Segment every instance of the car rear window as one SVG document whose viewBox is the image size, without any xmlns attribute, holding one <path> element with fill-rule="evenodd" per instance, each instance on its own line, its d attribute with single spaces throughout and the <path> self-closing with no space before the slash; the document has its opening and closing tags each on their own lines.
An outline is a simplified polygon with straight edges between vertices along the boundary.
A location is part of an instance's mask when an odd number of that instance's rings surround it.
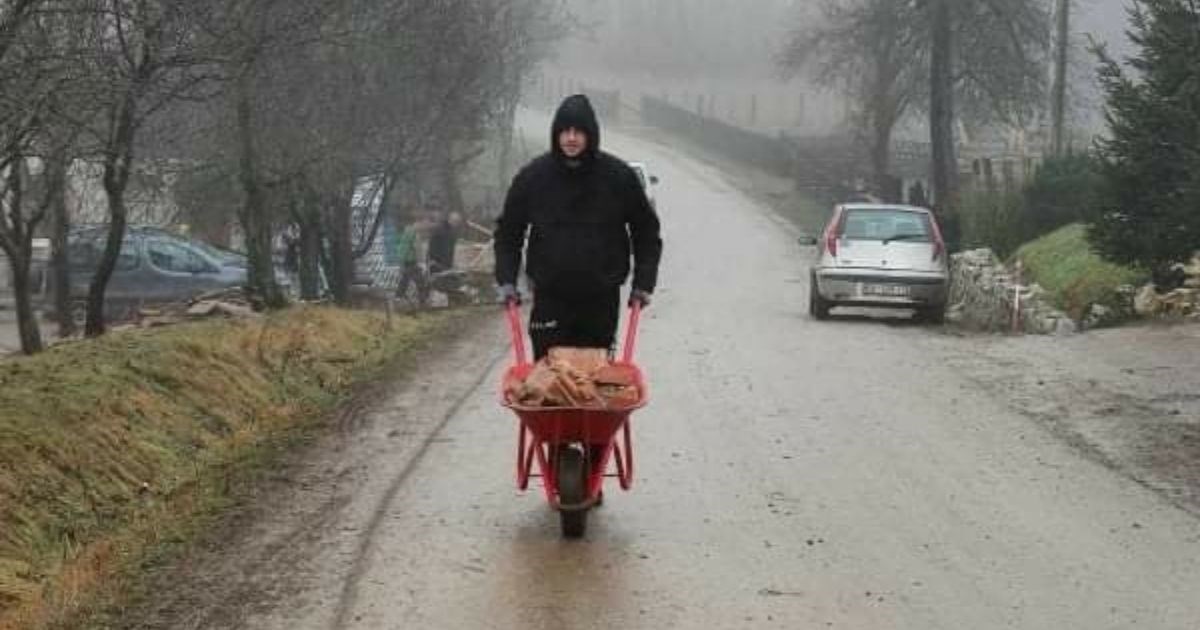
<svg viewBox="0 0 1200 630">
<path fill-rule="evenodd" d="M 929 217 L 926 213 L 889 209 L 851 209 L 844 212 L 839 236 L 846 240 L 891 240 L 900 239 L 912 242 L 932 242 L 932 230 Z"/>
</svg>

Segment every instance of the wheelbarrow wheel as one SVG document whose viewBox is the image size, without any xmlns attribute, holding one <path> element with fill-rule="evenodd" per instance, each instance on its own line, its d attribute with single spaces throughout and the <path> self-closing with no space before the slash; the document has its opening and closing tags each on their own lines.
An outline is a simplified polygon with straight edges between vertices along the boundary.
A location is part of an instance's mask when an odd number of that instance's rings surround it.
<svg viewBox="0 0 1200 630">
<path fill-rule="evenodd" d="M 581 450 L 574 447 L 562 448 L 558 454 L 557 473 L 560 504 L 566 506 L 576 506 L 583 503 L 586 498 L 587 469 L 585 459 Z M 584 536 L 586 529 L 588 509 L 559 509 L 563 537 L 569 538 L 580 538 Z"/>
</svg>

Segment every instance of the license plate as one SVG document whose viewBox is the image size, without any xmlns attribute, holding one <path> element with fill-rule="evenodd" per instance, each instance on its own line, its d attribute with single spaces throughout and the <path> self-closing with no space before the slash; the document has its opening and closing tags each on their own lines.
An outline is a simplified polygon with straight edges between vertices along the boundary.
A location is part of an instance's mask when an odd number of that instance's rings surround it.
<svg viewBox="0 0 1200 630">
<path fill-rule="evenodd" d="M 909 287 L 905 285 L 885 284 L 864 284 L 862 287 L 862 294 L 868 296 L 890 297 L 899 298 L 908 297 L 910 293 Z"/>
</svg>

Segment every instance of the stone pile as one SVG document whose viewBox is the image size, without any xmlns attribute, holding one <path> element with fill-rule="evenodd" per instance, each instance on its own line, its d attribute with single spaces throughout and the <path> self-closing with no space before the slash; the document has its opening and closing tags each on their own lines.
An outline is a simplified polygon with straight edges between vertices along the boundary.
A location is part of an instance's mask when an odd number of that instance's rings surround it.
<svg viewBox="0 0 1200 630">
<path fill-rule="evenodd" d="M 1077 326 L 1069 316 L 1051 305 L 1045 297 L 1043 289 L 1036 284 L 1022 285 L 989 248 L 968 251 L 953 255 L 951 259 L 951 287 L 947 320 L 969 329 L 986 332 L 1005 332 L 1013 330 L 1014 300 L 1020 294 L 1019 332 L 1035 334 L 1070 334 L 1076 332 Z"/>
</svg>

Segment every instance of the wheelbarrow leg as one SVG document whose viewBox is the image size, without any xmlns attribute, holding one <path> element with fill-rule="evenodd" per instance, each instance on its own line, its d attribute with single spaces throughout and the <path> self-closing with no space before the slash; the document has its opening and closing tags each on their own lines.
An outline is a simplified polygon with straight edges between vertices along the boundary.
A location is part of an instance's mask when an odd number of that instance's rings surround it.
<svg viewBox="0 0 1200 630">
<path fill-rule="evenodd" d="M 604 496 L 603 484 L 605 472 L 607 468 L 611 449 L 611 445 L 605 444 L 588 444 L 588 468 L 590 472 L 588 498 L 592 498 L 594 492 L 595 501 L 593 506 L 598 507 L 603 504 Z"/>
</svg>

